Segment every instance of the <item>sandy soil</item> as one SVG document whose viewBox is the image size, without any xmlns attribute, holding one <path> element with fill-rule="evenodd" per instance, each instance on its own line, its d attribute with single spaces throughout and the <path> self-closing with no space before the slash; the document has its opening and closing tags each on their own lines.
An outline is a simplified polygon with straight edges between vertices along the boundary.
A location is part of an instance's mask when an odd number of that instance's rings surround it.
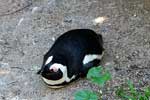
<svg viewBox="0 0 150 100">
<path fill-rule="evenodd" d="M 55 90 L 49 88 L 43 83 L 38 75 L 36 75 L 37 70 L 40 68 L 42 61 L 43 54 L 50 48 L 56 38 L 66 31 L 71 29 L 82 28 L 89 28 L 94 30 L 98 33 L 103 35 L 105 44 L 104 45 L 106 52 L 103 59 L 102 64 L 105 67 L 111 72 L 112 76 L 112 80 L 107 83 L 106 91 L 104 94 L 104 100 L 112 100 L 116 99 L 114 91 L 115 91 L 116 87 L 124 82 L 128 79 L 132 80 L 135 84 L 137 88 L 146 86 L 150 84 L 150 0 L 0 0 L 0 100 L 73 100 L 73 94 L 74 92 L 83 88 L 96 90 L 98 88 L 85 79 L 81 79 L 71 84 L 64 88 Z M 99 16 L 105 20 L 97 24 L 92 21 Z"/>
</svg>

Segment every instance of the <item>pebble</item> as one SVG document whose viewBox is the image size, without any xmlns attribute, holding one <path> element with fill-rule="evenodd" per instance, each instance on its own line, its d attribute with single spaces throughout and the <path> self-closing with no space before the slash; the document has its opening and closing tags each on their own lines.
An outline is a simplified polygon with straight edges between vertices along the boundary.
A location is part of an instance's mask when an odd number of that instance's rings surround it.
<svg viewBox="0 0 150 100">
<path fill-rule="evenodd" d="M 55 39 L 56 38 L 52 37 L 52 40 L 55 41 Z"/>
<path fill-rule="evenodd" d="M 44 11 L 44 7 L 40 7 L 42 6 L 38 7 L 33 7 L 31 13 L 33 14 L 38 13 L 42 13 Z"/>
<path fill-rule="evenodd" d="M 105 17 L 98 17 L 93 20 L 94 25 L 101 24 L 108 18 Z"/>
<path fill-rule="evenodd" d="M 119 59 L 119 56 L 116 56 L 117 59 Z"/>
<path fill-rule="evenodd" d="M 17 26 L 20 26 L 24 19 L 25 18 L 21 18 L 18 23 Z"/>
<path fill-rule="evenodd" d="M 0 62 L 0 68 L 8 68 L 9 64 L 7 63 Z"/>
<path fill-rule="evenodd" d="M 10 73 L 10 71 L 9 64 L 7 63 L 0 62 L 0 75 L 5 75 Z"/>
<path fill-rule="evenodd" d="M 109 62 L 104 65 L 107 66 L 111 65 L 111 63 Z"/>
<path fill-rule="evenodd" d="M 135 14 L 132 16 L 136 17 L 138 15 Z"/>
<path fill-rule="evenodd" d="M 32 69 L 30 70 L 37 71 L 41 68 L 38 66 L 32 66 Z"/>
<path fill-rule="evenodd" d="M 11 100 L 20 100 L 18 96 L 16 96 L 10 99 Z"/>
</svg>

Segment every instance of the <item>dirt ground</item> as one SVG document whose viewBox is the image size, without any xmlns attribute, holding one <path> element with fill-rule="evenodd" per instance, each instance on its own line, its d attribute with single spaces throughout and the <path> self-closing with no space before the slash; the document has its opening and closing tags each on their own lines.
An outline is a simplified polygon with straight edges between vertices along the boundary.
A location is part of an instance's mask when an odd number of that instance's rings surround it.
<svg viewBox="0 0 150 100">
<path fill-rule="evenodd" d="M 103 98 L 105 100 L 116 100 L 115 93 L 116 86 L 117 86 L 123 83 L 128 79 L 134 82 L 136 87 L 138 88 L 146 86 L 150 84 L 150 0 L 0 0 L 0 100 L 73 100 L 73 93 L 78 90 L 83 89 L 92 89 L 94 90 L 99 89 L 94 85 L 92 85 L 89 81 L 85 79 L 81 79 L 61 89 L 51 89 L 47 87 L 36 73 L 39 68 L 41 67 L 43 54 L 49 49 L 54 42 L 56 38 L 66 31 L 71 29 L 82 28 L 89 28 L 94 30 L 98 33 L 103 35 L 104 39 L 104 46 L 106 50 L 104 57 L 102 61 L 102 65 L 110 71 L 112 75 L 112 80 L 107 83 L 106 91 Z M 93 20 L 99 17 L 105 19 L 101 22 L 96 24 Z"/>
</svg>

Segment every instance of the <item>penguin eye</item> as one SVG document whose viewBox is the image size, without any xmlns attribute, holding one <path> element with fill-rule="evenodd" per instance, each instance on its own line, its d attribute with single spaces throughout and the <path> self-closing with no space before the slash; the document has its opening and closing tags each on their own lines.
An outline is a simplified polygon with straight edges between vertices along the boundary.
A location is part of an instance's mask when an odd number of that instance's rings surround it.
<svg viewBox="0 0 150 100">
<path fill-rule="evenodd" d="M 44 70 L 47 72 L 49 72 L 49 69 L 48 65 L 45 65 Z"/>
</svg>

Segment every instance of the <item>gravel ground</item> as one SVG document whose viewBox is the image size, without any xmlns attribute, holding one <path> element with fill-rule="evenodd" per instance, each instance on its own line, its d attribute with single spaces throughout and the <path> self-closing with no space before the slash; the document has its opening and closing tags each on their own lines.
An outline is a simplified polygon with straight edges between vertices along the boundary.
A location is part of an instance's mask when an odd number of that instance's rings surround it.
<svg viewBox="0 0 150 100">
<path fill-rule="evenodd" d="M 103 35 L 104 39 L 104 45 L 106 52 L 103 59 L 102 64 L 105 67 L 111 72 L 112 76 L 112 80 L 107 83 L 107 90 L 104 94 L 104 100 L 113 100 L 117 99 L 114 92 L 117 86 L 123 83 L 128 79 L 132 80 L 137 88 L 146 86 L 150 84 L 150 17 L 150 0 L 0 0 L 0 100 L 73 100 L 73 93 L 78 90 L 83 88 L 86 89 L 91 89 L 95 90 L 99 88 L 91 84 L 87 79 L 81 79 L 61 89 L 50 89 L 42 82 L 40 78 L 36 73 L 41 66 L 43 54 L 49 49 L 54 42 L 56 38 L 66 31 L 71 29 L 82 28 L 89 28 L 94 30 L 98 33 Z M 98 23 L 94 22 L 95 18 L 103 19 Z"/>
</svg>

